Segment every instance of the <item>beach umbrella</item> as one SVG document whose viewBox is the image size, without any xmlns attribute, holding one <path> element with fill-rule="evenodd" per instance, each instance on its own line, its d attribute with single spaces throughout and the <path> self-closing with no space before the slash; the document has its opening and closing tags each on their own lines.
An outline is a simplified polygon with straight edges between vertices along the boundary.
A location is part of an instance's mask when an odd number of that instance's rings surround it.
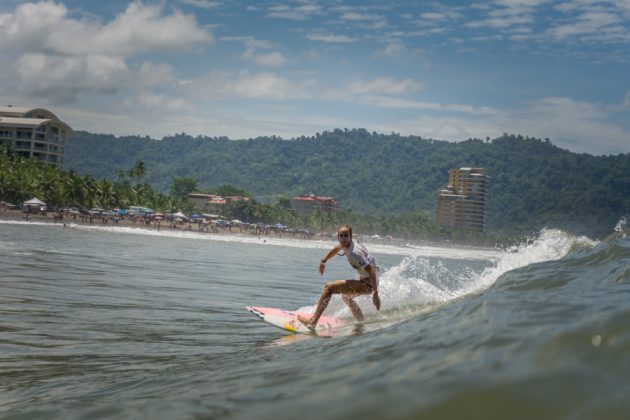
<svg viewBox="0 0 630 420">
<path fill-rule="evenodd" d="M 231 220 L 231 223 L 237 225 L 241 225 L 242 223 L 243 222 L 237 219 L 233 219 L 235 220 Z"/>
<path fill-rule="evenodd" d="M 175 213 L 172 215 L 176 218 L 188 219 L 187 218 L 187 216 L 183 213 L 181 211 L 179 212 Z"/>
<path fill-rule="evenodd" d="M 23 206 L 44 206 L 47 204 L 37 198 L 31 198 L 33 199 L 23 202 Z"/>
</svg>

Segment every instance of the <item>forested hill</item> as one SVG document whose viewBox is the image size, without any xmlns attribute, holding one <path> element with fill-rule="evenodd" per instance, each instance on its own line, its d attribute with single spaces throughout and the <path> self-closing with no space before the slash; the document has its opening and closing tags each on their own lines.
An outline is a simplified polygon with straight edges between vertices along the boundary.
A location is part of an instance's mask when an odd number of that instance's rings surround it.
<svg viewBox="0 0 630 420">
<path fill-rule="evenodd" d="M 137 161 L 143 161 L 147 169 L 146 181 L 165 193 L 176 177 L 195 177 L 201 189 L 227 184 L 238 186 L 260 197 L 309 193 L 334 196 L 344 208 L 360 213 L 390 214 L 418 210 L 435 213 L 437 191 L 448 183 L 448 169 L 459 167 L 484 167 L 489 178 L 487 209 L 487 229 L 491 231 L 526 232 L 545 227 L 559 227 L 594 236 L 602 236 L 610 232 L 619 218 L 630 211 L 630 154 L 614 156 L 596 156 L 574 153 L 558 148 L 549 142 L 518 136 L 505 136 L 488 142 L 476 139 L 456 143 L 423 139 L 419 137 L 377 134 L 358 130 L 340 130 L 289 140 L 271 137 L 235 141 L 224 138 L 193 137 L 183 134 L 156 140 L 146 137 L 118 137 L 80 132 L 66 143 L 64 167 L 99 178 L 116 179 L 118 171 L 131 169 Z"/>
</svg>

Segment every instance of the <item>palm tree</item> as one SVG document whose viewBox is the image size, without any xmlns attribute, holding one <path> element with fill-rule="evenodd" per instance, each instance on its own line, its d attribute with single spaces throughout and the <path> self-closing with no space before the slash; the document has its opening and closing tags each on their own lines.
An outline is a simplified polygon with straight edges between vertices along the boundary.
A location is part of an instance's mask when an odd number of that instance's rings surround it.
<svg viewBox="0 0 630 420">
<path fill-rule="evenodd" d="M 87 198 L 88 194 L 87 185 L 85 179 L 73 170 L 70 170 L 67 175 L 66 185 L 66 195 L 68 204 L 72 206 L 79 207 L 85 207 L 87 203 Z"/>
<path fill-rule="evenodd" d="M 135 165 L 129 172 L 129 176 L 132 177 L 136 178 L 136 185 L 140 185 L 140 180 L 145 177 L 146 173 L 146 167 L 144 162 L 142 161 L 137 161 Z"/>
<path fill-rule="evenodd" d="M 97 192 L 98 194 L 98 201 L 101 206 L 105 208 L 111 208 L 115 206 L 114 199 L 114 189 L 112 183 L 105 179 L 103 179 L 97 182 L 98 188 Z"/>
</svg>

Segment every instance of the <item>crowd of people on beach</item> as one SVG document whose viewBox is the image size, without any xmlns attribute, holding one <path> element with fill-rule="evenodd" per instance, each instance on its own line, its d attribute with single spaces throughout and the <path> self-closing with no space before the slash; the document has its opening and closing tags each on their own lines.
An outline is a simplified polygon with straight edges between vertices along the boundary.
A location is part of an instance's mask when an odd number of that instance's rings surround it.
<svg viewBox="0 0 630 420">
<path fill-rule="evenodd" d="M 236 234 L 255 235 L 262 239 L 266 237 L 301 239 L 336 240 L 335 234 L 324 232 L 314 232 L 310 229 L 304 228 L 294 228 L 281 223 L 269 224 L 260 222 L 250 223 L 237 220 L 228 220 L 219 216 L 210 217 L 193 214 L 189 217 L 180 212 L 165 215 L 159 212 L 140 214 L 130 211 L 123 213 L 115 210 L 108 210 L 96 208 L 90 210 L 73 208 L 51 209 L 44 206 L 26 206 L 22 208 L 0 200 L 0 219 L 61 223 L 65 226 L 80 225 L 108 225 L 147 229 L 158 231 L 165 229 L 172 230 L 189 231 L 213 234 Z M 355 236 L 358 242 L 399 243 L 403 240 L 387 236 L 374 235 Z"/>
<path fill-rule="evenodd" d="M 278 223 L 274 225 L 262 223 L 251 223 L 234 220 L 230 221 L 222 218 L 213 219 L 202 217 L 188 217 L 184 215 L 164 215 L 160 213 L 144 214 L 136 214 L 132 212 L 120 213 L 98 209 L 89 210 L 68 208 L 49 210 L 45 208 L 26 207 L 22 209 L 12 206 L 0 205 L 0 216 L 4 218 L 29 221 L 34 220 L 65 224 L 70 223 L 84 225 L 117 225 L 158 230 L 166 228 L 209 233 L 231 233 L 250 234 L 260 236 L 292 237 L 297 238 L 310 239 L 315 236 L 311 230 L 291 228 Z"/>
</svg>

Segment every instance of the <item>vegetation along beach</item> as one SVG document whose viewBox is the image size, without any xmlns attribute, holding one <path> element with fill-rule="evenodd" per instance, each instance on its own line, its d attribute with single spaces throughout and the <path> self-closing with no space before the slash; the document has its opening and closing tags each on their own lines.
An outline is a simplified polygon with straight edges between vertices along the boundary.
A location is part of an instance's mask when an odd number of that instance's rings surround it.
<svg viewBox="0 0 630 420">
<path fill-rule="evenodd" d="M 630 410 L 627 387 L 630 368 L 630 87 L 628 80 L 630 8 L 620 1 L 490 1 L 418 2 L 285 0 L 278 2 L 187 0 L 91 2 L 83 0 L 0 1 L 0 251 L 0 419 L 626 419 Z"/>
</svg>

